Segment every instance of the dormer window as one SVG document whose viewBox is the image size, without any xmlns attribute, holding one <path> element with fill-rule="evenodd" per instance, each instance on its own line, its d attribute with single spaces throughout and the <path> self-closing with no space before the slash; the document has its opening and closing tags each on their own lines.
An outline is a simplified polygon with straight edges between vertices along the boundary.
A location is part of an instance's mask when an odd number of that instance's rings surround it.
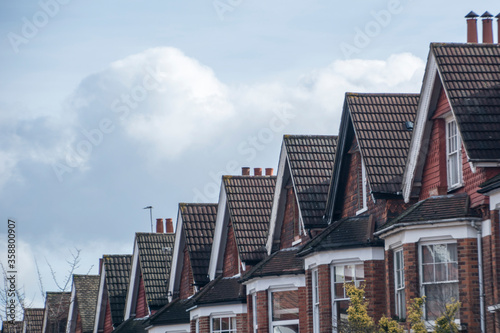
<svg viewBox="0 0 500 333">
<path fill-rule="evenodd" d="M 461 151 L 461 141 L 457 126 L 455 119 L 447 120 L 446 127 L 447 149 L 447 173 L 448 189 L 452 189 L 458 187 L 462 185 L 462 174 Z"/>
</svg>

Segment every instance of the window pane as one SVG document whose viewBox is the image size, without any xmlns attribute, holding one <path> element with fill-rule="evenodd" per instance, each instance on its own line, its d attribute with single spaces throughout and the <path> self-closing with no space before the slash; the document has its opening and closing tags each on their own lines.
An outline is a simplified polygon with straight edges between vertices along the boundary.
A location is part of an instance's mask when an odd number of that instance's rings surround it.
<svg viewBox="0 0 500 333">
<path fill-rule="evenodd" d="M 426 264 L 428 265 L 423 265 L 423 282 L 433 282 L 434 280 L 434 265 L 430 264 Z"/>
<path fill-rule="evenodd" d="M 436 263 L 443 262 L 448 262 L 450 257 L 447 246 L 446 244 L 440 244 L 438 245 L 434 245 L 435 261 Z"/>
<path fill-rule="evenodd" d="M 233 330 L 236 330 L 237 325 L 236 324 L 236 317 L 231 317 L 230 320 L 231 318 L 230 322 L 231 320 L 231 327 L 229 327 Z"/>
<path fill-rule="evenodd" d="M 360 265 L 355 265 L 355 276 L 356 280 L 364 280 L 364 268 L 363 264 L 358 264 Z"/>
<path fill-rule="evenodd" d="M 449 255 L 449 260 L 452 261 L 457 261 L 457 244 L 447 244 L 448 251 Z"/>
<path fill-rule="evenodd" d="M 273 292 L 272 295 L 272 303 L 273 311 L 272 320 L 290 320 L 299 319 L 298 310 L 298 290 L 293 290 L 289 291 Z"/>
<path fill-rule="evenodd" d="M 345 298 L 344 291 L 344 285 L 340 283 L 336 283 L 335 286 L 335 298 Z"/>
<path fill-rule="evenodd" d="M 449 266 L 448 267 L 449 275 L 448 279 L 452 281 L 454 280 L 458 280 L 458 264 L 456 263 L 451 263 L 447 265 Z"/>
<path fill-rule="evenodd" d="M 353 265 L 346 265 L 344 269 L 344 274 L 345 282 L 353 281 L 354 275 L 354 269 Z"/>
<path fill-rule="evenodd" d="M 299 331 L 298 323 L 297 325 L 276 326 L 274 326 L 274 333 L 298 333 Z"/>
<path fill-rule="evenodd" d="M 458 299 L 458 283 L 447 283 L 445 284 L 440 284 L 426 285 L 425 287 L 426 303 L 425 301 L 426 317 L 427 320 L 434 320 L 444 312 L 447 304 L 453 301 Z"/>
<path fill-rule="evenodd" d="M 447 276 L 446 272 L 447 268 L 447 264 L 436 264 L 435 267 L 435 281 L 447 281 Z"/>
<path fill-rule="evenodd" d="M 336 266 L 334 267 L 335 275 L 335 282 L 344 282 L 344 266 Z"/>
<path fill-rule="evenodd" d="M 228 330 L 230 328 L 230 324 L 228 323 L 230 323 L 229 318 L 221 318 L 221 328 L 224 330 Z"/>
<path fill-rule="evenodd" d="M 221 329 L 220 324 L 220 318 L 214 318 L 213 321 L 213 329 L 215 330 L 219 330 Z"/>
<path fill-rule="evenodd" d="M 433 263 L 434 261 L 433 256 L 433 252 L 432 245 L 427 245 L 422 247 L 423 263 Z"/>
</svg>

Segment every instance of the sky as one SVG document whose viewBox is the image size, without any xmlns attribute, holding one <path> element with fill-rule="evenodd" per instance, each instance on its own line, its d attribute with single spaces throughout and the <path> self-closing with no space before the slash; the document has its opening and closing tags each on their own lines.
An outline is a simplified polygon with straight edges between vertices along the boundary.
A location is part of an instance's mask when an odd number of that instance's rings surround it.
<svg viewBox="0 0 500 333">
<path fill-rule="evenodd" d="M 43 290 L 57 290 L 49 269 L 50 264 L 59 283 L 65 280 L 71 254 L 79 250 L 81 258 L 76 274 L 97 273 L 98 259 L 104 254 L 132 253 L 135 232 L 150 232 L 150 216 L 146 206 L 153 206 L 153 218 L 177 218 L 178 202 L 217 202 L 222 174 L 240 174 L 241 167 L 277 167 L 282 137 L 286 134 L 337 134 L 345 92 L 419 92 L 431 42 L 466 42 L 466 15 L 471 9 L 480 15 L 487 10 L 496 15 L 500 9 L 497 2 L 490 0 L 478 2 L 442 0 L 329 1 L 195 0 L 187 1 L 155 0 L 145 1 L 20 0 L 0 2 L 0 242 L 0 262 L 7 263 L 7 219 L 16 221 L 18 287 L 24 287 L 29 305 L 42 306 L 36 264 L 40 269 Z"/>
</svg>

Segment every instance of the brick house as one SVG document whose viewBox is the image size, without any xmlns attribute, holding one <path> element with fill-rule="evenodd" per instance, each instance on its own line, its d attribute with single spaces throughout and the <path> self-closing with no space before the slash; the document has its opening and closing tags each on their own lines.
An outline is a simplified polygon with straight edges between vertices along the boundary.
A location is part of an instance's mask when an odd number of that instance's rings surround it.
<svg viewBox="0 0 500 333">
<path fill-rule="evenodd" d="M 26 308 L 24 312 L 23 323 L 23 333 L 41 333 L 42 329 L 44 310 L 43 308 Z"/>
<path fill-rule="evenodd" d="M 124 319 L 125 321 L 131 318 L 142 318 L 153 314 L 168 303 L 167 293 L 168 289 L 168 280 L 172 258 L 175 236 L 171 219 L 167 219 L 167 233 L 163 233 L 163 223 L 162 219 L 157 219 L 157 233 L 136 233 L 132 258 L 128 290 L 125 304 Z"/>
<path fill-rule="evenodd" d="M 100 279 L 94 326 L 94 333 L 110 333 L 123 322 L 125 304 L 128 286 L 132 255 L 104 255 L 100 261 Z"/>
<path fill-rule="evenodd" d="M 500 173 L 500 87 L 500 46 L 488 40 L 488 28 L 491 35 L 491 19 L 487 14 L 483 15 L 483 39 L 487 44 L 473 44 L 476 19 L 473 13 L 468 15 L 469 35 L 467 44 L 431 44 L 408 158 L 402 185 L 402 190 L 405 202 L 419 201 L 399 217 L 380 227 L 376 234 L 385 240 L 386 279 L 387 283 L 386 297 L 391 300 L 387 314 L 405 317 L 405 304 L 411 297 L 426 295 L 425 315 L 429 324 L 452 298 L 457 299 L 462 303 L 456 322 L 470 332 L 498 332 L 498 312 L 486 312 L 486 307 L 498 304 L 498 260 L 497 251 L 499 239 L 498 230 L 498 213 L 496 206 L 490 207 L 488 194 L 495 198 L 495 191 L 485 187 L 481 190 L 479 186 Z"/>
<path fill-rule="evenodd" d="M 62 333 L 66 332 L 67 321 L 71 295 L 71 293 L 67 292 L 46 292 L 44 314 L 42 328 L 42 333 Z"/>
<path fill-rule="evenodd" d="M 100 277 L 97 275 L 73 275 L 73 279 L 71 295 L 71 301 L 68 313 L 68 319 L 66 333 L 89 333 L 93 332 L 99 286 Z"/>
</svg>

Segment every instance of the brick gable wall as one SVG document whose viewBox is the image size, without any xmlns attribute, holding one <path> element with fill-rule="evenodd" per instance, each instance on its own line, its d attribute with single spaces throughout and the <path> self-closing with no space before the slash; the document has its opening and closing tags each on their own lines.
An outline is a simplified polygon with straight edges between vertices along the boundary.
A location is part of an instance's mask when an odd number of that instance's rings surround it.
<svg viewBox="0 0 500 333">
<path fill-rule="evenodd" d="M 113 324 L 111 312 L 110 303 L 109 298 L 108 298 L 105 312 L 104 327 L 103 332 L 105 333 L 109 333 L 113 331 Z"/>
<path fill-rule="evenodd" d="M 355 137 L 350 147 L 349 153 L 345 154 L 344 157 L 348 169 L 347 180 L 345 187 L 343 201 L 341 209 L 341 218 L 355 216 L 357 211 L 362 208 L 363 203 L 362 192 L 362 180 L 360 176 L 362 167 L 361 160 L 361 156 L 359 150 L 356 148 L 357 144 Z"/>
<path fill-rule="evenodd" d="M 227 232 L 227 237 L 226 246 L 224 254 L 223 271 L 223 277 L 230 277 L 235 275 L 239 273 L 239 256 L 233 227 L 231 221 L 230 221 L 228 225 Z"/>
<path fill-rule="evenodd" d="M 136 318 L 142 318 L 149 314 L 149 312 L 146 297 L 145 288 L 143 278 L 141 272 L 140 279 L 138 293 L 136 304 L 136 308 L 135 312 L 136 314 Z"/>
<path fill-rule="evenodd" d="M 283 221 L 281 229 L 280 244 L 280 249 L 292 247 L 292 243 L 295 241 L 295 236 L 299 234 L 299 211 L 295 193 L 293 187 L 290 183 L 286 188 L 287 193 L 285 209 Z"/>
<path fill-rule="evenodd" d="M 82 333 L 82 323 L 80 313 L 78 312 L 75 328 L 75 333 Z"/>
<path fill-rule="evenodd" d="M 186 299 L 194 294 L 193 279 L 193 274 L 188 250 L 186 245 L 184 249 L 184 254 L 183 265 L 181 274 L 181 278 L 179 290 L 179 297 L 182 299 Z"/>
</svg>

